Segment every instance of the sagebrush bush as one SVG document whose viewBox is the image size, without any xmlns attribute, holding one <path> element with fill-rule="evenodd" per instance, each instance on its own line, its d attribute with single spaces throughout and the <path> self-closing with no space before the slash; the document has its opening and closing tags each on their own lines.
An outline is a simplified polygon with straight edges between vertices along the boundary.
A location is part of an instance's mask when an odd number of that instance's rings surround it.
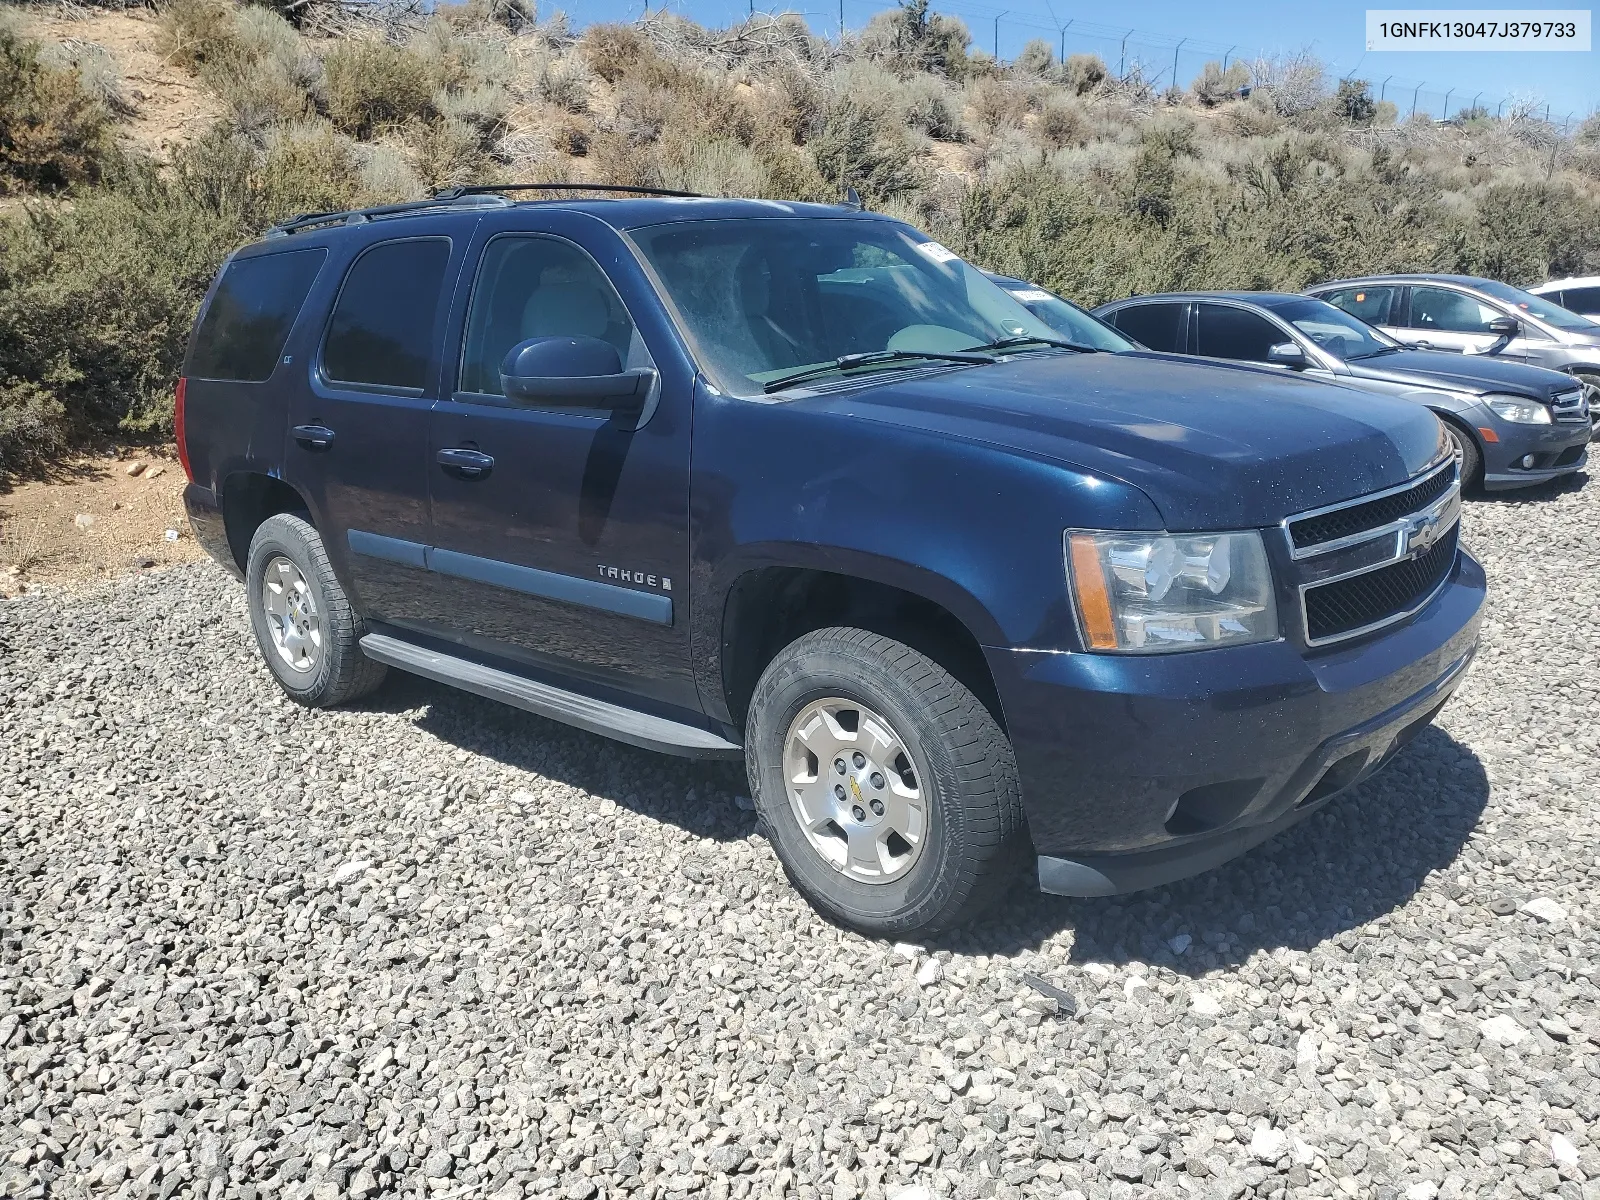
<svg viewBox="0 0 1600 1200">
<path fill-rule="evenodd" d="M 434 89 L 425 60 L 407 48 L 374 39 L 337 43 L 323 58 L 328 115 L 340 130 L 361 139 L 395 128 L 428 112 Z"/>
<path fill-rule="evenodd" d="M 0 193 L 21 190 L 52 191 L 97 180 L 116 156 L 111 112 L 103 100 L 89 91 L 74 68 L 51 65 L 41 59 L 39 44 L 25 40 L 7 26 L 0 26 Z"/>
</svg>

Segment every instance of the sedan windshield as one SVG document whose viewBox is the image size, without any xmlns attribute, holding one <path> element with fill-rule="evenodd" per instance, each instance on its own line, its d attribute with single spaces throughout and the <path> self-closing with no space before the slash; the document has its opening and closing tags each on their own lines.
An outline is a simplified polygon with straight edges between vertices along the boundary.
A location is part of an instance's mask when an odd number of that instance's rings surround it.
<svg viewBox="0 0 1600 1200">
<path fill-rule="evenodd" d="M 1046 323 L 1065 339 L 1102 350 L 1114 352 L 1132 351 L 1138 347 L 1112 327 L 1055 294 L 1042 288 L 1010 288 L 1006 289 L 1011 296 L 1022 303 L 1037 317 Z"/>
<path fill-rule="evenodd" d="M 758 218 L 664 224 L 632 231 L 632 236 L 658 280 L 704 368 L 721 390 L 736 395 L 761 396 L 765 384 L 813 368 L 826 368 L 847 356 L 870 355 L 873 361 L 838 364 L 840 374 L 953 364 L 916 358 L 916 352 L 951 354 L 1025 334 L 1060 341 L 1055 331 L 950 251 L 899 222 L 856 218 Z M 1043 345 L 1018 347 L 1018 352 L 1060 352 Z"/>
<path fill-rule="evenodd" d="M 1492 281 L 1484 281 L 1474 285 L 1482 292 L 1512 306 L 1514 312 L 1529 315 L 1551 326 L 1565 330 L 1592 332 L 1594 323 L 1579 315 L 1540 297 L 1503 283 Z"/>
<path fill-rule="evenodd" d="M 1344 361 L 1364 359 L 1400 348 L 1399 344 L 1381 332 L 1329 303 L 1314 299 L 1301 299 L 1274 306 L 1272 311 L 1308 337 L 1325 351 Z"/>
</svg>

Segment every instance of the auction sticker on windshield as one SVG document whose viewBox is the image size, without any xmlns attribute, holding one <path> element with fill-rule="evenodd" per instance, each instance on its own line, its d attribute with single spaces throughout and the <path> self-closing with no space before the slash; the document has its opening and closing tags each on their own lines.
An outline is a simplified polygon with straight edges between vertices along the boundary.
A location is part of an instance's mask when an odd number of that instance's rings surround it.
<svg viewBox="0 0 1600 1200">
<path fill-rule="evenodd" d="M 959 256 L 949 250 L 941 244 L 934 241 L 928 241 L 917 244 L 917 248 L 939 263 L 947 263 L 957 260 Z"/>
</svg>

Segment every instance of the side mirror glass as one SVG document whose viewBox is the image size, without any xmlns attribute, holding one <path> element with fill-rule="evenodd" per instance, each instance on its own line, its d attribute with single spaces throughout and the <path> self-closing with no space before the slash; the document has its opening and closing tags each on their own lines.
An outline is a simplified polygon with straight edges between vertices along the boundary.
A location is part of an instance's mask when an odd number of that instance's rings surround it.
<svg viewBox="0 0 1600 1200">
<path fill-rule="evenodd" d="M 1487 330 L 1499 337 L 1514 338 L 1522 332 L 1522 324 L 1520 320 L 1512 316 L 1504 315 L 1493 319 L 1487 324 Z"/>
<path fill-rule="evenodd" d="M 1266 359 L 1268 363 L 1295 369 L 1304 369 L 1311 364 L 1304 351 L 1296 342 L 1287 341 L 1270 346 Z"/>
<path fill-rule="evenodd" d="M 642 403 L 655 379 L 655 372 L 647 368 L 624 371 L 617 349 L 601 339 L 585 336 L 552 336 L 525 340 L 513 346 L 502 361 L 500 373 L 503 392 L 508 398 L 529 403 L 566 407 L 609 408 Z"/>
</svg>

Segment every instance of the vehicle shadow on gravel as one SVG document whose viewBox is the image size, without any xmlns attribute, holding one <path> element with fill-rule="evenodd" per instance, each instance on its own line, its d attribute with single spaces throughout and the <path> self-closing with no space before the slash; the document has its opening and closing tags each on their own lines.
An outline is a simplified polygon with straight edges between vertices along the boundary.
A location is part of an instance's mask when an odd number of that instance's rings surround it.
<svg viewBox="0 0 1600 1200">
<path fill-rule="evenodd" d="M 380 692 L 363 703 L 369 710 L 402 713 L 421 708 L 416 727 L 469 754 L 488 757 L 504 765 L 607 798 L 652 819 L 670 821 L 697 836 L 736 841 L 755 832 L 755 814 L 737 809 L 732 797 L 748 792 L 743 766 L 732 762 L 696 762 L 647 751 L 569 726 L 414 675 L 395 671 Z"/>
<path fill-rule="evenodd" d="M 1192 976 L 1241 964 L 1258 950 L 1307 950 L 1406 905 L 1430 873 L 1447 868 L 1457 859 L 1489 800 L 1489 780 L 1478 756 L 1442 730 L 1432 726 L 1375 777 L 1338 796 L 1300 824 L 1218 869 L 1156 890 L 1121 897 L 1072 899 L 1042 895 L 1027 885 L 1016 886 L 990 917 L 941 942 L 942 947 L 966 953 L 1009 954 L 1037 947 L 1065 927 L 1075 932 L 1070 961 L 1118 964 L 1140 961 Z M 1492 897 L 1463 897 L 1461 903 L 1487 902 Z"/>
</svg>

